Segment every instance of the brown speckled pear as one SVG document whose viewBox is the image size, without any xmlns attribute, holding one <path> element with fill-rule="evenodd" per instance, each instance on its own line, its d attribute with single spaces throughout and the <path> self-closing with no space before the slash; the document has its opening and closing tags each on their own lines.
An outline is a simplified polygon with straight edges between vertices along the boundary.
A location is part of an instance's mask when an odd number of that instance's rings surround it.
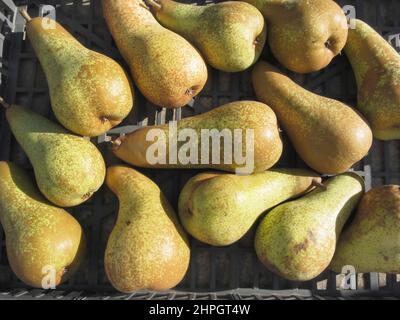
<svg viewBox="0 0 400 320">
<path fill-rule="evenodd" d="M 103 10 L 108 26 L 121 53 L 130 67 L 132 75 L 137 86 L 145 97 L 151 102 L 159 106 L 170 108 L 175 108 L 184 106 L 201 91 L 207 80 L 207 68 L 203 59 L 197 50 L 185 39 L 160 25 L 142 0 L 102 0 Z"/>
<path fill-rule="evenodd" d="M 39 188 L 45 197 L 53 203 L 62 207 L 69 207 L 78 205 L 89 199 L 103 184 L 105 176 L 105 164 L 102 156 L 98 149 L 90 141 L 78 136 L 71 134 L 59 125 L 26 108 L 16 105 L 12 105 L 6 109 L 6 117 L 16 139 L 26 153 L 34 169 L 37 183 Z"/>
<path fill-rule="evenodd" d="M 26 172 L 13 163 L 0 162 L 0 220 L 5 232 L 7 256 L 12 269 L 19 279 L 30 286 L 43 289 L 43 285 L 58 285 L 70 278 L 78 268 L 84 258 L 85 248 L 85 240 L 81 226 L 69 213 L 48 203 L 39 193 Z"/>
<path fill-rule="evenodd" d="M 375 188 L 366 193 L 362 199 L 355 217 L 351 224 L 343 232 L 339 239 L 336 251 L 330 267 L 333 270 L 340 273 L 343 266 L 353 266 L 358 273 L 363 273 L 374 272 L 400 274 L 400 186 L 396 185 L 388 185 Z"/>
<path fill-rule="evenodd" d="M 119 138 L 115 142 L 114 152 L 117 157 L 126 162 L 139 167 L 168 169 L 173 168 L 208 168 L 240 173 L 248 173 L 265 171 L 271 167 L 279 160 L 283 148 L 275 114 L 267 105 L 253 101 L 237 101 L 222 106 L 200 115 L 183 119 L 177 123 L 177 136 L 181 138 L 177 143 L 177 152 L 170 153 L 170 147 L 169 136 L 175 136 L 169 125 L 151 126 L 142 128 L 126 136 Z M 185 129 L 196 132 L 196 137 L 187 137 L 186 133 L 193 133 Z M 218 141 L 220 141 L 220 147 L 214 147 Z M 235 129 L 237 133 L 235 139 Z"/>
<path fill-rule="evenodd" d="M 311 190 L 314 184 L 322 181 L 317 175 L 310 171 L 299 169 L 277 169 L 247 176 L 212 172 L 201 173 L 190 179 L 181 192 L 179 199 L 179 213 L 182 224 L 191 235 L 202 242 L 215 246 L 224 246 L 229 245 L 237 241 L 245 235 L 260 215 L 267 210 L 289 199 L 303 194 Z"/>
<path fill-rule="evenodd" d="M 177 2 L 170 0 L 146 0 L 158 21 L 167 28 L 181 35 L 196 46 L 201 52 L 209 64 L 216 69 L 228 72 L 235 72 L 244 71 L 257 61 L 265 44 L 266 36 L 266 28 L 262 14 L 253 6 L 244 2 L 229 1 L 221 3 L 196 6 Z"/>
<path fill-rule="evenodd" d="M 320 188 L 313 191 L 301 198 L 281 205 L 275 208 L 263 219 L 257 230 L 255 240 L 255 247 L 257 255 L 262 263 L 270 270 L 289 280 L 296 281 L 308 281 L 318 276 L 329 266 L 335 251 L 337 239 L 345 223 L 361 198 L 364 191 L 364 182 L 358 175 L 351 173 L 345 173 L 329 179 L 325 182 L 326 190 Z"/>
<path fill-rule="evenodd" d="M 386 40 L 367 24 L 359 20 L 351 20 L 355 28 L 349 30 L 349 36 L 348 41 L 345 47 L 345 52 L 349 59 L 356 77 L 358 88 L 358 108 L 364 115 L 370 123 L 375 138 L 382 140 L 389 140 L 400 139 L 400 55 L 396 51 Z"/>
<path fill-rule="evenodd" d="M 190 255 L 190 250 L 186 236 L 178 221 L 174 211 L 156 184 L 148 178 L 135 170 L 124 166 L 109 167 L 107 173 L 107 185 L 119 198 L 119 210 L 117 220 L 108 240 L 104 261 L 106 273 L 113 286 L 121 292 L 128 293 L 144 289 L 159 291 L 165 290 L 175 287 L 184 277 L 189 265 Z"/>
<path fill-rule="evenodd" d="M 335 56 L 339 54 L 345 45 L 348 34 L 348 28 L 346 16 L 338 4 L 330 0 L 243 0 L 257 7 L 265 17 L 268 28 L 268 41 L 272 52 L 279 62 L 287 68 L 295 72 L 302 73 L 307 73 L 319 71 L 327 66 Z"/>
<path fill-rule="evenodd" d="M 255 66 L 252 75 L 252 79 L 257 97 L 263 102 L 268 104 L 276 113 L 279 121 L 292 143 L 297 152 L 306 164 L 316 171 L 326 174 L 335 174 L 345 172 L 356 163 L 366 156 L 371 147 L 373 138 L 371 130 L 365 120 L 352 108 L 336 100 L 317 95 L 303 88 L 270 64 L 260 61 Z"/>
<path fill-rule="evenodd" d="M 76 134 L 91 137 L 101 135 L 120 123 L 130 112 L 134 103 L 134 92 L 126 73 L 118 63 L 106 56 L 88 49 L 79 42 L 59 24 L 55 21 L 48 18 L 39 17 L 31 19 L 26 12 L 22 11 L 27 20 L 26 28 L 27 34 L 44 71 L 49 86 L 52 109 L 59 122 L 66 128 Z"/>
</svg>

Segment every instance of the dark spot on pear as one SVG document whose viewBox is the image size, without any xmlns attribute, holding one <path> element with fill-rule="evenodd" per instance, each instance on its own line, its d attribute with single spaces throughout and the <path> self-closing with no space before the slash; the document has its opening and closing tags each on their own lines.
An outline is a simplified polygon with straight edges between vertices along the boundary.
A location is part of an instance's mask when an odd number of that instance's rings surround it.
<svg viewBox="0 0 400 320">
<path fill-rule="evenodd" d="M 108 122 L 110 120 L 106 117 L 104 116 L 100 118 L 101 122 L 104 123 Z"/>
<path fill-rule="evenodd" d="M 296 254 L 303 250 L 307 249 L 307 248 L 309 245 L 309 241 L 310 240 L 306 239 L 305 240 L 298 244 L 294 246 L 294 250 Z"/>
<path fill-rule="evenodd" d="M 92 194 L 89 192 L 85 194 L 82 196 L 83 201 L 84 200 L 89 199 L 90 198 Z"/>
</svg>

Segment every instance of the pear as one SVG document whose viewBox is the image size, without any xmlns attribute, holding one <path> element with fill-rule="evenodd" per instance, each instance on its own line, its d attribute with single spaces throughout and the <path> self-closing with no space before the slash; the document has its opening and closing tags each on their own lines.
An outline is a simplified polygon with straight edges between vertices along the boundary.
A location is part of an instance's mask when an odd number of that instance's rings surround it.
<svg viewBox="0 0 400 320">
<path fill-rule="evenodd" d="M 327 268 L 332 259 L 336 246 L 337 239 L 346 221 L 364 193 L 364 183 L 361 177 L 353 173 L 345 173 L 329 179 L 324 183 L 326 190 L 319 188 L 312 191 L 300 199 L 283 204 L 272 210 L 263 220 L 256 231 L 255 244 L 256 253 L 261 262 L 268 268 L 286 279 L 296 281 L 307 281 L 315 278 Z"/>
<path fill-rule="evenodd" d="M 396 185 L 388 185 L 375 188 L 366 193 L 362 199 L 359 206 L 355 217 L 349 227 L 345 229 L 339 239 L 336 251 L 330 266 L 330 268 L 337 272 L 341 272 L 342 267 L 349 265 L 353 266 L 357 272 L 362 273 L 375 272 L 400 274 L 400 186 Z"/>
<path fill-rule="evenodd" d="M 26 153 L 33 167 L 39 189 L 48 200 L 61 207 L 70 207 L 78 205 L 86 201 L 102 186 L 105 176 L 105 163 L 100 152 L 90 141 L 78 136 L 71 134 L 59 125 L 24 107 L 13 105 L 9 106 L 3 102 L 6 106 L 6 117 L 16 139 Z"/>
<path fill-rule="evenodd" d="M 337 239 L 345 223 L 361 198 L 364 191 L 364 184 L 362 178 L 353 173 L 345 173 L 329 179 L 325 183 L 326 190 L 318 188 L 301 198 L 281 205 L 273 209 L 263 220 L 256 231 L 255 244 L 256 253 L 260 260 L 267 268 L 288 280 L 299 281 L 306 281 L 315 278 L 327 268 L 331 261 L 334 254 Z"/>
<path fill-rule="evenodd" d="M 335 56 L 339 54 L 345 45 L 348 34 L 348 28 L 347 19 L 344 13 L 338 4 L 330 0 L 314 0 L 310 1 L 302 0 L 243 0 L 257 7 L 265 17 L 268 28 L 268 41 L 272 52 L 277 60 L 289 70 L 300 73 L 307 73 L 319 71 L 327 66 Z"/>
<path fill-rule="evenodd" d="M 142 0 L 102 0 L 103 10 L 106 21 L 119 50 L 130 67 L 133 78 L 141 93 L 151 102 L 156 105 L 168 108 L 175 108 L 184 106 L 189 102 L 201 91 L 205 84 L 208 76 L 206 64 L 198 51 L 185 39 L 160 25 Z"/>
<path fill-rule="evenodd" d="M 181 192 L 179 199 L 179 213 L 182 224 L 191 235 L 202 242 L 215 246 L 224 246 L 232 244 L 242 238 L 262 213 L 271 208 L 289 199 L 303 194 L 311 190 L 314 184 L 318 183 L 322 180 L 315 174 L 307 170 L 295 169 L 277 169 L 246 176 L 213 172 L 201 173 L 190 179 Z"/>
<path fill-rule="evenodd" d="M 55 21 L 48 18 L 38 17 L 31 19 L 26 11 L 20 11 L 27 20 L 26 29 L 29 39 L 45 73 L 49 87 L 52 109 L 59 122 L 66 128 L 76 134 L 91 137 L 101 135 L 120 123 L 123 119 L 127 117 L 133 107 L 134 101 L 134 92 L 126 73 L 118 63 L 106 56 L 88 49 L 79 42 L 59 24 Z"/>
<path fill-rule="evenodd" d="M 237 101 L 222 106 L 200 115 L 187 118 L 169 125 L 151 126 L 142 128 L 128 135 L 119 138 L 115 141 L 113 150 L 116 156 L 126 162 L 136 166 L 150 168 L 209 168 L 245 174 L 264 171 L 274 165 L 280 158 L 282 151 L 282 144 L 275 114 L 267 105 L 253 101 Z"/>
<path fill-rule="evenodd" d="M 270 64 L 260 61 L 255 66 L 252 75 L 252 79 L 257 97 L 263 102 L 268 104 L 276 113 L 279 120 L 297 152 L 304 161 L 313 169 L 321 173 L 330 174 L 342 173 L 346 171 L 356 163 L 366 156 L 371 147 L 373 138 L 371 130 L 364 118 L 357 113 L 354 109 L 338 101 L 317 95 L 302 88 Z"/>
<path fill-rule="evenodd" d="M 242 2 L 229 1 L 221 3 L 198 6 L 180 3 L 170 0 L 146 0 L 158 21 L 167 28 L 181 35 L 196 46 L 201 52 L 209 64 L 216 69 L 228 72 L 237 72 L 246 70 L 258 60 L 264 46 L 266 38 L 266 28 L 262 14 L 254 7 L 248 3 Z"/>
<path fill-rule="evenodd" d="M 387 140 L 400 139 L 400 56 L 392 46 L 373 29 L 363 21 L 359 20 L 351 20 L 355 27 L 349 30 L 349 36 L 348 41 L 345 47 L 345 52 L 350 61 L 356 77 L 358 88 L 358 108 L 368 120 L 371 125 L 374 137 L 381 140 Z"/>
<path fill-rule="evenodd" d="M 78 268 L 83 259 L 85 251 L 85 240 L 81 226 L 73 217 L 64 210 L 53 206 L 44 199 L 33 184 L 26 172 L 13 163 L 0 162 L 0 221 L 5 231 L 7 255 L 10 266 L 18 278 L 30 286 L 40 288 L 47 286 L 56 286 L 70 278 Z"/>
<path fill-rule="evenodd" d="M 183 278 L 188 268 L 190 257 L 190 251 L 186 236 L 182 229 L 172 208 L 156 184 L 145 176 L 131 168 L 120 166 L 114 166 L 107 169 L 107 185 L 119 198 L 119 209 L 117 221 L 108 240 L 104 260 L 106 273 L 113 286 L 119 291 L 127 293 L 144 289 L 158 291 L 170 289 L 178 284 Z"/>
</svg>

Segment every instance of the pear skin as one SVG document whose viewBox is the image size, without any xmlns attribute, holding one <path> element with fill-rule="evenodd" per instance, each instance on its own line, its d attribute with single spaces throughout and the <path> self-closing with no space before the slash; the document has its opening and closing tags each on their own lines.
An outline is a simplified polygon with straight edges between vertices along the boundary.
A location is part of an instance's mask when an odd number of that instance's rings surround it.
<svg viewBox="0 0 400 320">
<path fill-rule="evenodd" d="M 400 186 L 396 185 L 388 185 L 375 188 L 366 193 L 362 199 L 359 206 L 355 217 L 351 224 L 346 228 L 340 237 L 334 257 L 329 268 L 340 273 L 343 267 L 350 265 L 354 267 L 357 273 L 363 273 L 374 272 L 400 274 Z"/>
<path fill-rule="evenodd" d="M 315 278 L 329 266 L 335 251 L 337 239 L 346 221 L 364 193 L 364 183 L 361 177 L 352 173 L 345 173 L 329 179 L 324 183 L 326 190 L 321 188 L 313 190 L 302 198 L 280 205 L 267 214 L 257 229 L 255 240 L 255 247 L 257 255 L 262 263 L 270 270 L 289 280 L 296 281 L 307 281 Z"/>
<path fill-rule="evenodd" d="M 339 5 L 333 1 L 329 0 L 314 0 L 310 1 L 296 0 L 244 0 L 259 9 L 264 16 L 268 27 L 268 41 L 272 52 L 277 60 L 289 70 L 299 73 L 309 73 L 318 71 L 328 66 L 333 58 L 341 52 L 346 43 L 348 32 L 347 18 Z"/>
<path fill-rule="evenodd" d="M 83 260 L 85 252 L 85 238 L 80 224 L 67 212 L 48 203 L 40 194 L 30 179 L 26 172 L 13 163 L 0 162 L 0 221 L 5 232 L 8 261 L 12 269 L 19 279 L 28 285 L 37 288 L 41 288 L 45 285 L 51 284 L 56 286 L 64 282 L 73 275 Z"/>
<path fill-rule="evenodd" d="M 134 92 L 126 73 L 117 62 L 106 56 L 88 49 L 79 42 L 59 24 L 54 20 L 39 17 L 31 19 L 27 16 L 26 30 L 31 43 L 45 73 L 49 87 L 52 109 L 58 121 L 66 128 L 73 133 L 84 136 L 92 137 L 101 135 L 120 123 L 128 116 L 134 105 Z"/>
<path fill-rule="evenodd" d="M 257 61 L 265 44 L 266 36 L 266 28 L 262 14 L 253 6 L 244 2 L 229 1 L 221 3 L 198 6 L 176 2 L 171 0 L 147 0 L 147 2 L 158 21 L 165 27 L 181 35 L 199 49 L 208 63 L 213 67 L 219 70 L 227 72 L 238 72 L 246 70 Z"/>
<path fill-rule="evenodd" d="M 315 182 L 319 183 L 321 179 L 315 174 L 310 171 L 299 169 L 277 169 L 246 176 L 213 172 L 201 173 L 190 179 L 181 192 L 179 199 L 179 213 L 182 224 L 191 235 L 202 242 L 215 246 L 227 246 L 237 241 L 245 235 L 260 215 L 267 210 L 291 198 L 299 196 L 313 189 Z"/>
<path fill-rule="evenodd" d="M 317 95 L 303 88 L 294 82 L 276 68 L 265 62 L 259 61 L 253 69 L 252 80 L 257 97 L 263 102 L 267 104 L 276 112 L 278 119 L 297 152 L 306 164 L 316 171 L 326 174 L 336 174 L 345 172 L 355 164 L 366 156 L 372 145 L 373 138 L 371 130 L 365 119 L 352 108 L 336 100 Z"/>
<path fill-rule="evenodd" d="M 115 141 L 114 154 L 122 160 L 136 166 L 148 168 L 161 168 L 165 169 L 178 168 L 186 169 L 193 168 L 208 168 L 240 173 L 262 172 L 271 167 L 279 160 L 282 152 L 282 143 L 275 114 L 267 105 L 253 101 L 237 101 L 222 106 L 200 115 L 183 119 L 177 123 L 177 135 L 179 136 L 189 130 L 193 130 L 198 139 L 188 138 L 177 142 L 177 155 L 175 159 L 170 151 L 169 135 L 173 135 L 169 125 L 153 126 L 144 127 Z M 216 130 L 221 133 L 228 132 L 232 139 L 221 139 L 220 147 L 216 152 L 213 146 L 216 139 L 206 138 L 203 130 Z M 153 146 L 165 146 L 165 152 L 158 152 L 166 155 L 162 157 L 156 152 L 152 152 Z M 182 152 L 187 146 L 189 150 L 195 150 L 190 154 L 196 158 L 187 160 L 186 152 Z M 239 161 L 235 152 L 242 149 L 243 162 Z M 235 130 L 239 130 L 242 137 L 235 140 Z M 213 158 L 213 153 L 220 152 L 219 161 Z M 225 148 L 227 154 L 232 156 L 230 160 L 225 162 Z M 202 153 L 205 148 L 208 153 L 208 158 Z M 159 155 L 158 159 L 152 159 L 154 154 Z M 250 163 L 244 163 L 247 156 Z M 208 146 L 205 141 L 209 141 Z"/>
<path fill-rule="evenodd" d="M 114 39 L 120 51 L 130 68 L 135 83 L 143 95 L 151 102 L 156 105 L 168 108 L 178 108 L 186 105 L 202 90 L 207 80 L 208 74 L 206 64 L 198 51 L 185 39 L 160 25 L 142 0 L 102 0 L 103 10 L 106 21 Z"/>
<path fill-rule="evenodd" d="M 78 205 L 89 199 L 103 184 L 105 177 L 105 164 L 102 155 L 93 143 L 81 137 L 71 134 L 59 125 L 24 107 L 13 105 L 6 109 L 6 117 L 16 139 L 26 153 L 33 167 L 39 189 L 48 200 L 60 207 L 70 207 Z"/>
<path fill-rule="evenodd" d="M 379 34 L 372 28 L 364 22 L 360 20 L 351 20 L 355 27 L 349 30 L 349 36 L 348 41 L 345 47 L 345 52 L 350 61 L 355 74 L 358 88 L 358 108 L 368 120 L 371 125 L 374 137 L 381 140 L 389 140 L 400 139 L 400 56 L 392 46 Z"/>
<path fill-rule="evenodd" d="M 120 166 L 114 166 L 107 169 L 107 185 L 119 198 L 119 210 L 117 220 L 108 240 L 104 260 L 106 273 L 113 286 L 121 292 L 128 293 L 144 289 L 162 291 L 175 287 L 184 277 L 189 265 L 190 255 L 190 250 L 186 236 L 178 221 L 174 211 L 156 184 L 145 176 L 131 168 Z"/>
</svg>

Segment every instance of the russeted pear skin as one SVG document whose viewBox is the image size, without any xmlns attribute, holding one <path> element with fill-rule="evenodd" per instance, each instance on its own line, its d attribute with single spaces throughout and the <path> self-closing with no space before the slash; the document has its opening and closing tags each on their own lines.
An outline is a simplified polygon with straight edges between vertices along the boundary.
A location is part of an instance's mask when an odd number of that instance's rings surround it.
<svg viewBox="0 0 400 320">
<path fill-rule="evenodd" d="M 400 56 L 392 46 L 379 34 L 376 31 L 363 21 L 354 19 L 350 22 L 355 26 L 349 30 L 349 37 L 344 50 L 351 63 L 353 70 L 355 74 L 358 88 L 358 108 L 368 120 L 370 124 L 375 138 L 382 140 L 389 140 L 400 139 Z"/>
<path fill-rule="evenodd" d="M 387 185 L 374 188 L 365 194 L 361 201 L 354 219 L 350 225 L 345 229 L 339 239 L 336 251 L 330 267 L 333 270 L 340 273 L 344 266 L 353 266 L 357 273 L 365 273 L 372 272 L 400 274 L 400 186 L 396 185 Z"/>
<path fill-rule="evenodd" d="M 240 170 L 247 171 L 242 173 L 262 172 L 270 168 L 279 160 L 283 148 L 276 117 L 271 108 L 264 104 L 253 101 L 237 101 L 222 106 L 200 115 L 186 118 L 177 122 L 177 131 L 178 135 L 186 129 L 192 129 L 196 132 L 197 140 L 192 139 L 184 141 L 178 141 L 177 146 L 178 155 L 175 160 L 169 152 L 170 146 L 169 141 L 170 125 L 151 126 L 145 127 L 118 139 L 114 142 L 115 146 L 113 150 L 115 155 L 122 160 L 136 166 L 148 168 L 161 168 L 165 169 L 178 168 L 186 169 L 193 168 L 208 168 L 234 172 Z M 206 146 L 206 138 L 201 133 L 208 129 L 220 132 L 227 131 L 232 135 L 233 143 L 229 143 L 228 139 L 221 139 L 220 150 L 213 150 L 213 142 L 209 139 L 208 151 L 209 159 L 202 160 L 201 150 Z M 225 140 L 231 145 L 232 153 L 241 145 L 243 157 L 250 156 L 247 152 L 247 147 L 254 143 L 254 164 L 251 168 L 237 160 L 233 154 L 231 163 L 225 160 Z M 158 140 L 152 138 L 153 133 L 162 133 L 160 143 L 165 146 L 165 163 L 150 161 L 148 152 Z M 199 155 L 196 160 L 183 163 L 180 155 L 181 147 L 189 144 L 192 148 L 195 145 Z M 212 159 L 213 152 L 220 152 L 220 164 Z M 234 140 L 235 130 L 239 130 L 241 134 L 241 139 Z"/>
<path fill-rule="evenodd" d="M 13 163 L 0 162 L 0 221 L 5 232 L 7 256 L 10 266 L 19 279 L 30 286 L 43 289 L 43 285 L 51 284 L 51 280 L 56 281 L 52 284 L 57 286 L 72 276 L 83 260 L 86 248 L 84 235 L 80 224 L 66 211 L 50 204 L 40 194 L 26 172 Z"/>
<path fill-rule="evenodd" d="M 278 61 L 289 70 L 299 73 L 309 73 L 318 71 L 329 65 L 333 58 L 341 52 L 346 43 L 348 32 L 348 28 L 347 19 L 342 9 L 335 1 L 327 0 L 243 0 L 258 8 L 264 16 L 268 29 L 268 42 L 273 54 Z"/>
<path fill-rule="evenodd" d="M 326 174 L 336 174 L 345 172 L 366 156 L 372 145 L 373 137 L 370 127 L 361 115 L 352 108 L 341 102 L 315 94 L 303 88 L 294 82 L 276 68 L 265 62 L 259 61 L 253 69 L 252 80 L 257 97 L 263 102 L 269 105 L 275 112 L 281 125 L 288 136 L 297 152 L 306 164 L 318 172 Z"/>
<path fill-rule="evenodd" d="M 310 171 L 299 169 L 277 169 L 246 176 L 213 172 L 200 173 L 188 181 L 181 193 L 179 199 L 179 213 L 182 224 L 191 235 L 202 242 L 215 246 L 227 246 L 237 241 L 246 234 L 260 215 L 267 210 L 291 198 L 299 196 L 313 189 L 313 183 L 322 181 L 317 175 Z"/>
<path fill-rule="evenodd" d="M 265 44 L 266 36 L 266 28 L 262 14 L 253 6 L 244 2 L 229 1 L 215 4 L 209 4 L 198 6 L 176 2 L 171 0 L 146 0 L 158 21 L 165 27 L 181 35 L 199 49 L 208 63 L 213 67 L 219 70 L 227 72 L 238 72 L 246 70 L 257 61 Z"/>
<path fill-rule="evenodd" d="M 59 125 L 28 109 L 17 105 L 13 105 L 6 109 L 6 117 L 16 139 L 26 153 L 33 167 L 38 186 L 43 195 L 51 202 L 61 207 L 70 207 L 78 205 L 89 199 L 103 184 L 105 177 L 105 164 L 102 155 L 93 143 L 79 136 L 71 134 Z"/>
<path fill-rule="evenodd" d="M 101 135 L 120 123 L 128 116 L 134 105 L 134 92 L 126 73 L 120 65 L 112 59 L 97 52 L 89 50 L 80 43 L 57 22 L 48 18 L 37 17 L 27 21 L 26 28 L 28 37 L 40 62 L 46 76 L 49 88 L 52 108 L 55 115 L 59 122 L 70 131 L 79 135 L 91 137 Z"/>
<path fill-rule="evenodd" d="M 160 25 L 142 0 L 102 0 L 103 10 L 106 21 L 113 37 L 122 55 L 129 66 L 136 85 L 144 96 L 151 102 L 156 105 L 168 108 L 178 108 L 186 105 L 202 90 L 207 80 L 208 74 L 207 67 L 199 52 L 186 40 L 179 35 L 167 29 Z"/>
<path fill-rule="evenodd" d="M 128 293 L 144 289 L 159 291 L 165 290 L 175 287 L 184 277 L 188 267 L 190 258 L 190 250 L 186 236 L 178 221 L 174 211 L 156 184 L 145 176 L 131 168 L 120 166 L 108 167 L 106 182 L 110 189 L 119 197 L 119 210 L 117 220 L 108 240 L 104 260 L 106 273 L 113 286 L 121 292 Z"/>
<path fill-rule="evenodd" d="M 326 190 L 316 189 L 299 199 L 280 205 L 272 210 L 263 220 L 256 231 L 255 244 L 256 253 L 260 260 L 268 269 L 289 280 L 296 281 L 308 281 L 318 276 L 329 266 L 335 251 L 337 239 L 345 223 L 353 210 L 357 205 L 364 192 L 364 183 L 361 177 L 353 173 L 345 173 L 329 179 L 325 182 Z"/>
</svg>

